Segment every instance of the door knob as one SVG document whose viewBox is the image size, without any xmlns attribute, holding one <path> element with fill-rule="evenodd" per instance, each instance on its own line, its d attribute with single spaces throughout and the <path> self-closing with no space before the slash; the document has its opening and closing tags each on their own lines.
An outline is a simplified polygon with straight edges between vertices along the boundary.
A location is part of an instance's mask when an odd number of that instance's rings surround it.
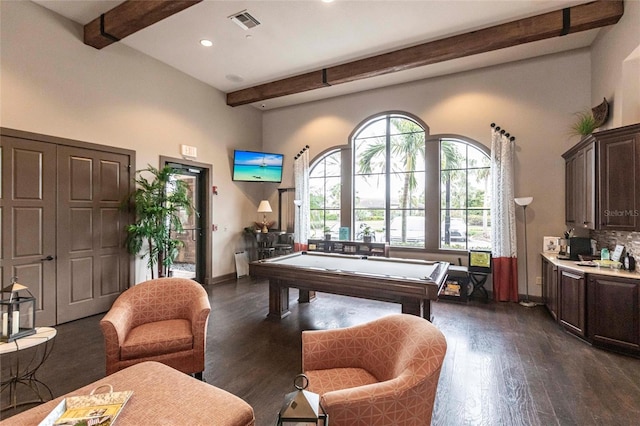
<svg viewBox="0 0 640 426">
<path fill-rule="evenodd" d="M 50 255 L 49 255 L 46 257 L 39 260 L 42 261 L 48 261 L 55 260 L 53 259 L 55 258 Z"/>
</svg>

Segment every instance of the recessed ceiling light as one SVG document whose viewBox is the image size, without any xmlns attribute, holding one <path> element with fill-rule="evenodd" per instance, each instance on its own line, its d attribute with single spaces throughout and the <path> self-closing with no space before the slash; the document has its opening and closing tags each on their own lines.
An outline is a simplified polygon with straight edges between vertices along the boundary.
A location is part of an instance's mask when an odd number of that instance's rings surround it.
<svg viewBox="0 0 640 426">
<path fill-rule="evenodd" d="M 200 39 L 200 44 L 205 47 L 211 47 L 213 44 L 214 43 L 210 40 L 206 39 L 202 39 L 201 41 Z"/>
<path fill-rule="evenodd" d="M 335 0 L 322 0 L 322 2 L 327 3 L 331 3 Z"/>
</svg>

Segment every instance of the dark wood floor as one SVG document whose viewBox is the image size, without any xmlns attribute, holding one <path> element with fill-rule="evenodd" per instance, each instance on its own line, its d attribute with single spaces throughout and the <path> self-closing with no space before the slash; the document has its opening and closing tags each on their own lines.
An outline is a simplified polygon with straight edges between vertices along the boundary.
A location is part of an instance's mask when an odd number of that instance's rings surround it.
<svg viewBox="0 0 640 426">
<path fill-rule="evenodd" d="M 448 348 L 440 379 L 433 420 L 433 425 L 631 425 L 640 423 L 640 360 L 595 349 L 565 333 L 552 321 L 543 307 L 525 308 L 515 303 L 490 303 L 472 302 L 466 305 L 438 302 L 432 305 L 433 322 L 447 336 Z M 291 291 L 291 315 L 280 322 L 267 320 L 268 284 L 245 278 L 236 282 L 208 287 L 212 308 L 208 331 L 206 381 L 241 397 L 254 407 L 258 426 L 272 426 L 284 395 L 293 390 L 292 379 L 301 369 L 301 330 L 342 327 L 365 322 L 384 315 L 400 312 L 400 305 L 324 294 L 313 303 L 297 305 L 297 291 Z M 102 314 L 59 326 L 53 353 L 40 370 L 39 378 L 51 386 L 54 395 L 58 396 L 104 376 L 103 342 L 98 323 Z"/>
</svg>

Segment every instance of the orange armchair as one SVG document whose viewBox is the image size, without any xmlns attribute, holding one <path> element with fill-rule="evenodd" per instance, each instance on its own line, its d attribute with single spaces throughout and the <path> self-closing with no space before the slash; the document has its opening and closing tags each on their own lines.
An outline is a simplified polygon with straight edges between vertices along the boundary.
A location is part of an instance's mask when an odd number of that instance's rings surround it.
<svg viewBox="0 0 640 426">
<path fill-rule="evenodd" d="M 420 317 L 406 314 L 397 314 L 381 318 L 365 324 L 339 329 L 311 331 L 302 331 L 302 369 L 309 379 L 309 391 L 320 394 L 322 406 L 329 415 L 331 426 L 364 426 L 387 425 L 422 426 L 430 424 L 440 372 L 446 351 L 446 340 L 442 333 L 428 321 Z"/>
<path fill-rule="evenodd" d="M 207 324 L 210 311 L 210 305 L 207 293 L 199 283 L 185 278 L 161 278 L 140 283 L 122 293 L 116 300 L 109 311 L 100 322 L 101 329 L 105 339 L 106 361 L 106 374 L 108 375 L 127 367 L 145 361 L 158 361 L 185 373 L 192 374 L 201 379 L 204 370 Z"/>
</svg>

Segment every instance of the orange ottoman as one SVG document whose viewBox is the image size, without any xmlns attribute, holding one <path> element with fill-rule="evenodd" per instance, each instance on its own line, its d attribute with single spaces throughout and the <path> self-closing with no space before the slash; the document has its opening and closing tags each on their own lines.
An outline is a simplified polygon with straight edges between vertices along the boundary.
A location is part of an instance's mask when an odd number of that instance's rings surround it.
<svg viewBox="0 0 640 426">
<path fill-rule="evenodd" d="M 0 424 L 5 425 L 18 425 L 31 426 L 36 425 L 52 411 L 65 396 L 86 395 L 98 386 L 108 384 L 112 385 L 114 391 L 132 390 L 133 394 L 116 420 L 116 425 L 192 425 L 205 424 L 219 426 L 253 426 L 255 422 L 253 408 L 240 398 L 228 392 L 193 378 L 161 363 L 149 361 L 134 365 L 67 394 L 4 420 Z"/>
</svg>

